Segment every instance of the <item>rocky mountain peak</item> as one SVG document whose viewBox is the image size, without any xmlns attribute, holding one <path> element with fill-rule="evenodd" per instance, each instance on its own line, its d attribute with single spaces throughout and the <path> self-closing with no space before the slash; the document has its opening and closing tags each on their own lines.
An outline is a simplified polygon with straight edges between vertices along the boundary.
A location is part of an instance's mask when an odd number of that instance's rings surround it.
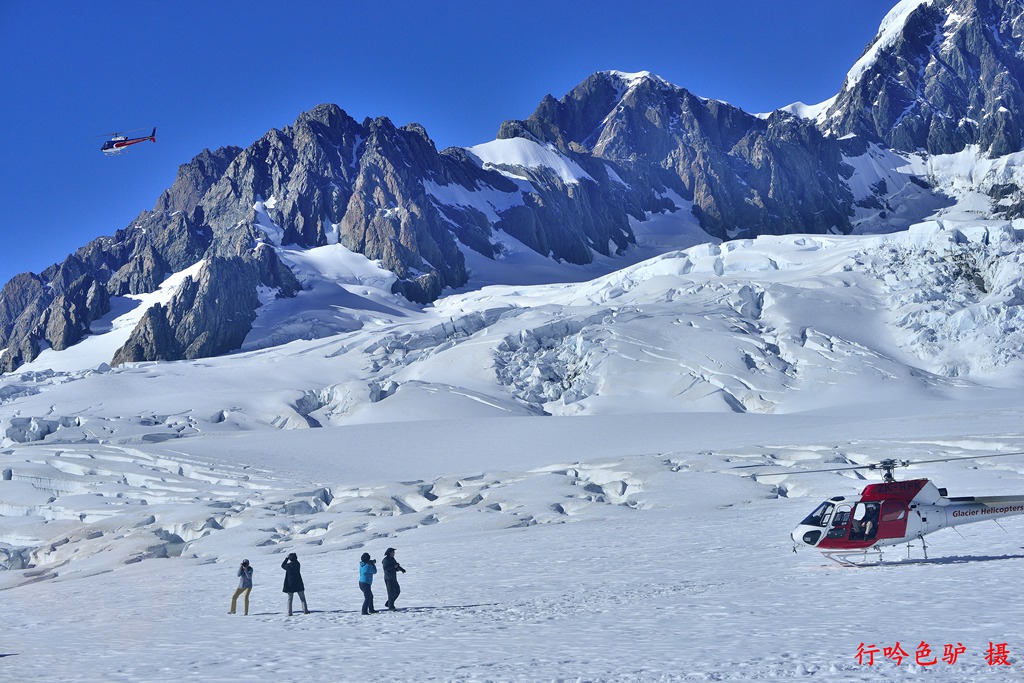
<svg viewBox="0 0 1024 683">
<path fill-rule="evenodd" d="M 311 109 L 299 114 L 294 125 L 295 128 L 315 122 L 332 130 L 344 130 L 356 122 L 341 108 L 337 105 L 332 103 L 321 103 Z"/>
<path fill-rule="evenodd" d="M 668 189 L 693 202 L 693 212 L 709 234 L 723 238 L 794 232 L 849 232 L 852 196 L 842 183 L 841 153 L 836 139 L 823 137 L 813 124 L 784 114 L 763 119 L 720 101 L 703 99 L 652 74 L 609 71 L 594 74 L 558 101 L 547 96 L 528 119 L 503 123 L 501 134 L 507 137 L 519 136 L 551 145 L 574 160 L 599 159 L 640 194 L 635 202 L 646 211 L 658 210 L 658 197 Z"/>
<path fill-rule="evenodd" d="M 954 153 L 975 144 L 995 157 L 1022 149 L 1024 121 L 1024 5 L 1018 0 L 905 0 L 896 5 L 883 22 L 877 36 L 848 75 L 839 94 L 820 119 L 823 128 L 839 136 L 856 134 L 901 151 L 923 150 L 935 154 Z"/>
</svg>

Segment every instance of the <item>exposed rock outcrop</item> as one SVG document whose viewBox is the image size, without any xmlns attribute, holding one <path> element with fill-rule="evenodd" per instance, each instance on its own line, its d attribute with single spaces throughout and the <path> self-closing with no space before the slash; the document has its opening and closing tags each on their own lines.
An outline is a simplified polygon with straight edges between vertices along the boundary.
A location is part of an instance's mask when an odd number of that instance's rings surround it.
<svg viewBox="0 0 1024 683">
<path fill-rule="evenodd" d="M 87 334 L 90 323 L 109 311 L 109 297 L 105 288 L 90 274 L 79 260 L 73 256 L 51 271 L 52 279 L 48 280 L 29 274 L 23 274 L 11 280 L 0 293 L 0 339 L 6 345 L 6 352 L 0 356 L 0 371 L 7 372 L 35 358 L 43 348 L 50 347 L 59 351 L 67 348 L 81 340 Z"/>
<path fill-rule="evenodd" d="M 582 163 L 584 154 L 607 161 L 619 176 L 626 180 L 637 208 L 659 210 L 658 198 L 669 188 L 694 204 L 693 210 L 708 233 L 725 238 L 796 232 L 848 232 L 852 196 L 843 183 L 844 168 L 837 140 L 823 136 L 812 123 L 778 112 L 762 119 L 719 101 L 702 99 L 653 75 L 604 72 L 593 75 L 560 100 L 547 96 L 528 120 L 504 123 L 499 136 L 526 136 L 555 146 L 563 153 Z"/>
<path fill-rule="evenodd" d="M 176 360 L 220 355 L 238 348 L 251 328 L 259 302 L 255 291 L 259 281 L 256 269 L 240 257 L 229 258 L 215 257 L 202 266 L 196 278 L 187 277 L 167 306 L 156 305 L 148 309 L 124 346 L 115 353 L 111 365 L 144 360 Z"/>
<path fill-rule="evenodd" d="M 918 5 L 908 12 L 906 5 L 895 8 L 882 24 L 882 30 L 847 77 L 837 98 L 823 118 L 823 125 L 837 135 L 858 134 L 901 151 L 924 150 L 933 154 L 953 153 L 975 144 L 995 157 L 1021 150 L 1024 106 L 1024 6 L 1015 0 L 936 0 Z"/>
</svg>

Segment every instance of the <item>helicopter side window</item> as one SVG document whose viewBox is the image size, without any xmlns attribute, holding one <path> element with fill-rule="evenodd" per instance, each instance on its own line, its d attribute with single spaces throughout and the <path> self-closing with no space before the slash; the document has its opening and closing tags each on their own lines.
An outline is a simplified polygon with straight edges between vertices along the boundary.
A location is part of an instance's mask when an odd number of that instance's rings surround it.
<svg viewBox="0 0 1024 683">
<path fill-rule="evenodd" d="M 899 502 L 886 502 L 883 507 L 881 517 L 881 521 L 886 522 L 893 522 L 905 519 L 907 512 L 905 505 Z"/>
<path fill-rule="evenodd" d="M 823 527 L 827 526 L 829 518 L 835 506 L 831 502 L 825 501 L 800 523 L 803 525 Z"/>
</svg>

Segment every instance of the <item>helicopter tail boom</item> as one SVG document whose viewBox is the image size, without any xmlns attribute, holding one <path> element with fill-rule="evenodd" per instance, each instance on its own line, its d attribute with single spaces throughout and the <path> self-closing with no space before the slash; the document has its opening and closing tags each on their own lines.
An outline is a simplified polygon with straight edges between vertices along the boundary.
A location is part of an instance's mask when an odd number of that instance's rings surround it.
<svg viewBox="0 0 1024 683">
<path fill-rule="evenodd" d="M 952 526 L 1015 515 L 1024 514 L 1024 496 L 990 496 L 986 497 L 961 497 L 949 499 L 949 504 L 946 508 L 947 525 Z"/>
</svg>

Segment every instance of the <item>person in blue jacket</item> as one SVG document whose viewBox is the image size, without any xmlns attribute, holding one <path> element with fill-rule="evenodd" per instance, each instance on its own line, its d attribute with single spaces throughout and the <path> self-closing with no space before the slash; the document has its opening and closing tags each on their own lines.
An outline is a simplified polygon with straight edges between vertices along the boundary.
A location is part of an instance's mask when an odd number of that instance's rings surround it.
<svg viewBox="0 0 1024 683">
<path fill-rule="evenodd" d="M 374 614 L 376 611 L 373 604 L 373 596 L 371 586 L 373 579 L 373 575 L 377 572 L 376 564 L 376 560 L 371 559 L 370 553 L 363 553 L 361 557 L 359 576 L 359 586 L 363 594 L 364 598 L 361 611 L 362 615 Z"/>
</svg>

